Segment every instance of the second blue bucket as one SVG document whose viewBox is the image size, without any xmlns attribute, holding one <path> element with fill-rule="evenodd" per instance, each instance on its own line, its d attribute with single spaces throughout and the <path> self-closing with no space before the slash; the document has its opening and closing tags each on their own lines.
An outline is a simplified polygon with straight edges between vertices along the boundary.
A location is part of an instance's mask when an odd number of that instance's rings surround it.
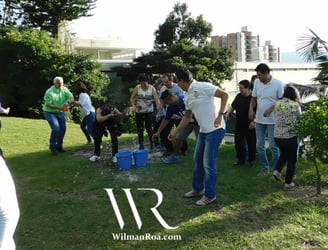
<svg viewBox="0 0 328 250">
<path fill-rule="evenodd" d="M 133 153 L 134 160 L 136 168 L 137 167 L 143 167 L 147 165 L 148 161 L 148 150 L 142 149 L 144 150 L 134 150 Z"/>
<path fill-rule="evenodd" d="M 132 155 L 131 151 L 123 151 L 115 154 L 115 157 L 116 155 L 118 165 L 121 170 L 126 170 L 131 169 L 132 165 Z"/>
</svg>

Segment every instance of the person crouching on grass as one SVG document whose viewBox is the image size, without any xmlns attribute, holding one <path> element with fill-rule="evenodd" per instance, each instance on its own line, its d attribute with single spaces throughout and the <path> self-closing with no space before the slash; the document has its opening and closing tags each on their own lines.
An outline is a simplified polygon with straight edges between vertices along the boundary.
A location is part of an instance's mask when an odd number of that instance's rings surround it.
<svg viewBox="0 0 328 250">
<path fill-rule="evenodd" d="M 217 172 L 216 163 L 220 144 L 225 134 L 225 128 L 224 113 L 226 108 L 228 97 L 228 93 L 220 89 L 216 86 L 208 82 L 201 82 L 194 80 L 190 71 L 186 69 L 180 69 L 176 71 L 176 76 L 178 84 L 184 91 L 186 91 L 184 100 L 186 111 L 182 120 L 174 131 L 169 134 L 169 139 L 173 139 L 190 121 L 193 113 L 198 122 L 200 129 L 195 147 L 194 158 L 194 168 L 192 185 L 193 189 L 183 195 L 186 198 L 202 197 L 196 203 L 196 205 L 205 206 L 216 200 L 216 190 Z M 215 100 L 216 98 L 220 98 L 220 106 Z"/>
<path fill-rule="evenodd" d="M 110 136 L 111 140 L 112 154 L 112 162 L 115 163 L 118 161 L 115 155 L 118 151 L 118 136 L 120 136 L 122 132 L 120 123 L 119 121 L 123 118 L 129 115 L 125 113 L 121 113 L 117 108 L 109 105 L 104 105 L 96 108 L 96 118 L 93 126 L 94 146 L 94 153 L 89 159 L 92 163 L 100 160 L 101 147 L 102 139 L 103 135 L 107 136 L 109 131 Z"/>
<path fill-rule="evenodd" d="M 153 137 L 158 137 L 168 124 L 171 119 L 176 127 L 183 118 L 185 110 L 185 105 L 183 100 L 185 95 L 180 95 L 178 96 L 169 90 L 166 90 L 162 93 L 161 98 L 163 102 L 167 107 L 165 118 L 162 120 L 160 125 L 158 129 L 153 135 Z M 197 138 L 199 131 L 199 126 L 195 118 L 193 117 L 187 126 L 182 129 L 177 135 L 175 139 L 174 146 L 174 154 L 168 156 L 163 159 L 163 163 L 176 163 L 179 159 L 178 155 L 185 155 L 187 151 L 188 147 L 187 141 L 186 140 L 193 130 Z"/>
</svg>

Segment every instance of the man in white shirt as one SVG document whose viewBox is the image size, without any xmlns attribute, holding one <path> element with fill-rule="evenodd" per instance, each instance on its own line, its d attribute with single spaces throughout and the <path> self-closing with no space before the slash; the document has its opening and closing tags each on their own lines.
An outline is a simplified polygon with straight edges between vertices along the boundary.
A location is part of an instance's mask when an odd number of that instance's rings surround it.
<svg viewBox="0 0 328 250">
<path fill-rule="evenodd" d="M 1 149 L 0 150 L 0 186 L 1 184 L 0 191 L 0 250 L 15 250 L 15 243 L 13 238 L 20 214 L 19 209 L 14 181 L 3 157 Z"/>
<path fill-rule="evenodd" d="M 186 69 L 181 69 L 176 72 L 177 81 L 179 86 L 186 92 L 184 102 L 185 102 L 186 110 L 184 117 L 177 128 L 169 136 L 170 139 L 174 138 L 189 122 L 192 118 L 193 113 L 198 122 L 200 129 L 195 149 L 194 158 L 195 165 L 194 166 L 193 179 L 192 183 L 193 189 L 183 196 L 187 198 L 200 197 L 202 198 L 196 202 L 197 205 L 204 206 L 213 202 L 216 198 L 216 190 L 217 172 L 216 163 L 220 144 L 225 134 L 225 127 L 224 114 L 226 107 L 228 98 L 228 94 L 211 83 L 205 82 L 199 82 L 193 79 L 191 72 Z M 216 97 L 221 99 L 220 105 L 215 101 Z"/>
<path fill-rule="evenodd" d="M 270 169 L 265 147 L 265 141 L 266 135 L 268 136 L 269 146 L 272 153 L 273 169 L 277 168 L 276 167 L 279 156 L 279 149 L 276 145 L 274 141 L 274 127 L 275 121 L 274 112 L 274 106 L 277 101 L 282 98 L 284 90 L 283 85 L 281 81 L 271 76 L 270 72 L 270 68 L 266 64 L 262 63 L 257 66 L 255 70 L 257 74 L 257 78 L 254 82 L 254 85 L 252 93 L 252 98 L 250 103 L 249 112 L 249 119 L 255 121 L 256 129 L 257 145 L 257 149 L 262 169 L 258 174 L 258 176 L 262 176 L 268 174 Z M 256 105 L 256 113 L 253 111 Z"/>
</svg>

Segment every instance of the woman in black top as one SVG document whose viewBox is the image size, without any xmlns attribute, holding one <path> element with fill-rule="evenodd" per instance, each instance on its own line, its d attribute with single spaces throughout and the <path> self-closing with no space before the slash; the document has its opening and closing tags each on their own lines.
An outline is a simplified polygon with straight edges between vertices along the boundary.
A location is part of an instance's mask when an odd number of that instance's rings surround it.
<svg viewBox="0 0 328 250">
<path fill-rule="evenodd" d="M 254 121 L 248 119 L 248 112 L 251 99 L 251 86 L 249 80 L 243 80 L 239 82 L 239 89 L 240 93 L 235 97 L 227 114 L 227 120 L 230 113 L 236 110 L 236 119 L 234 139 L 235 141 L 235 147 L 237 155 L 237 162 L 233 164 L 236 166 L 243 165 L 247 158 L 249 163 L 250 167 L 255 167 L 256 147 L 256 141 L 255 126 Z"/>
<path fill-rule="evenodd" d="M 118 136 L 122 134 L 120 122 L 119 124 L 119 119 L 126 115 L 122 113 L 114 107 L 106 105 L 102 105 L 96 109 L 96 118 L 93 126 L 94 146 L 94 153 L 89 159 L 92 163 L 100 159 L 100 155 L 102 139 L 103 135 L 107 136 L 109 131 L 111 140 L 112 152 L 112 160 L 115 164 L 117 161 L 115 155 L 118 151 Z"/>
</svg>

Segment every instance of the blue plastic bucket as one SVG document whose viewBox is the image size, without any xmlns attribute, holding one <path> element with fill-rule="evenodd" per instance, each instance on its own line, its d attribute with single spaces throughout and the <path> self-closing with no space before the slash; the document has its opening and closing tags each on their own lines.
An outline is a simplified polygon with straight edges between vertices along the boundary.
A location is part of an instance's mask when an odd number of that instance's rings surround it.
<svg viewBox="0 0 328 250">
<path fill-rule="evenodd" d="M 131 151 L 123 151 L 115 154 L 119 168 L 119 169 L 124 170 L 126 170 L 131 169 L 132 165 L 132 155 Z"/>
<path fill-rule="evenodd" d="M 147 165 L 148 159 L 148 150 L 142 149 L 144 150 L 134 150 L 133 153 L 134 160 L 136 168 L 137 167 L 143 167 Z"/>
</svg>

